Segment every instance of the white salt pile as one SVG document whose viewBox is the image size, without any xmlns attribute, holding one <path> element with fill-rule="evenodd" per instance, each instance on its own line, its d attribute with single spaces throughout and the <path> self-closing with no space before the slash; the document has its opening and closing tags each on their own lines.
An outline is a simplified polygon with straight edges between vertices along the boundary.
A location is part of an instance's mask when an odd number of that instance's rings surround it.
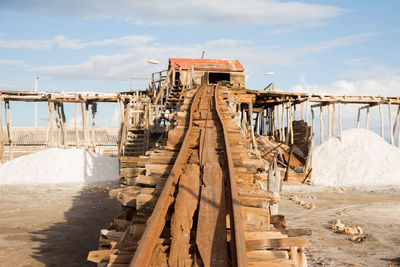
<svg viewBox="0 0 400 267">
<path fill-rule="evenodd" d="M 389 144 L 378 135 L 373 132 L 363 129 L 351 129 L 343 132 L 342 141 L 337 137 L 332 137 L 314 149 L 312 156 L 312 183 L 317 184 L 331 186 L 396 186 L 400 185 L 400 149 Z"/>
<path fill-rule="evenodd" d="M 62 149 L 54 148 L 44 150 L 31 154 L 17 158 L 7 162 L 0 166 L 0 184 L 43 184 L 66 183 L 75 183 L 88 184 L 114 180 L 118 180 L 119 174 L 119 166 L 118 159 L 103 155 L 97 154 L 81 149 Z"/>
</svg>

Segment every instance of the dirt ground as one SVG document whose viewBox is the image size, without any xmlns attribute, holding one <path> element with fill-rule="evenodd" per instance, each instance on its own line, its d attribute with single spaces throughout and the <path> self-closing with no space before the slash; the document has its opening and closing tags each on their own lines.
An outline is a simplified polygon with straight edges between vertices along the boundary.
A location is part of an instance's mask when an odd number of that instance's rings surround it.
<svg viewBox="0 0 400 267">
<path fill-rule="evenodd" d="M 0 266 L 96 266 L 85 260 L 88 252 L 97 248 L 99 231 L 107 226 L 111 219 L 119 213 L 121 205 L 115 200 L 110 199 L 101 186 L 90 190 L 81 190 L 79 186 L 67 185 L 35 187 L 0 186 Z M 296 228 L 307 227 L 312 229 L 313 235 L 305 238 L 313 243 L 306 250 L 309 266 L 400 266 L 400 189 L 368 190 L 346 188 L 340 189 L 306 186 L 284 186 L 280 212 L 286 216 L 288 228 Z M 330 229 L 330 220 L 339 219 L 346 225 L 360 226 L 366 233 L 373 234 L 374 238 L 360 243 L 352 243 L 347 235 L 334 233 Z M 312 202 L 316 206 L 313 210 L 308 210 L 288 199 L 288 194 L 295 194 L 308 204 Z"/>
<path fill-rule="evenodd" d="M 294 228 L 307 227 L 312 229 L 313 235 L 303 238 L 313 243 L 306 250 L 309 266 L 400 266 L 400 189 L 383 189 L 379 190 L 373 189 L 337 188 L 305 186 L 290 186 L 284 187 L 283 191 L 286 196 L 282 196 L 279 209 L 281 214 L 285 215 L 288 228 Z M 360 243 L 355 243 L 349 240 L 349 236 L 331 231 L 331 223 L 332 219 L 338 219 L 347 226 L 360 226 L 365 233 L 372 234 L 369 239 Z M 313 210 L 306 209 L 287 198 L 289 194 L 294 194 L 307 203 L 312 203 L 316 206 Z"/>
<path fill-rule="evenodd" d="M 87 254 L 91 250 L 97 249 L 100 229 L 105 228 L 114 216 L 120 212 L 120 203 L 108 198 L 108 192 L 103 192 L 103 187 L 99 187 L 89 190 L 82 190 L 76 185 L 59 185 L 55 186 L 34 186 L 30 187 L 10 186 L 0 186 L 0 266 L 12 267 L 17 266 L 97 266 L 86 261 Z"/>
</svg>

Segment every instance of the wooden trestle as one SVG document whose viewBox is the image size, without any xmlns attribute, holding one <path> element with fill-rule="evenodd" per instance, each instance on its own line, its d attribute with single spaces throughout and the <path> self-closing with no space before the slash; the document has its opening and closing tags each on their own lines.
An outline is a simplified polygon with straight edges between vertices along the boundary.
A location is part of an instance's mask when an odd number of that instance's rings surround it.
<svg viewBox="0 0 400 267">
<path fill-rule="evenodd" d="M 123 206 L 123 212 L 114 220 L 108 230 L 102 230 L 99 251 L 94 251 L 89 254 L 89 260 L 100 262 L 107 262 L 108 266 L 306 266 L 306 259 L 303 248 L 310 243 L 296 237 L 289 237 L 280 229 L 284 222 L 276 223 L 279 217 L 271 216 L 269 206 L 278 203 L 279 198 L 261 185 L 267 184 L 266 177 L 258 174 L 265 170 L 265 165 L 258 155 L 248 148 L 252 146 L 251 141 L 243 137 L 240 121 L 233 119 L 236 115 L 232 108 L 232 103 L 245 96 L 241 88 L 233 88 L 227 85 L 203 85 L 199 88 L 194 88 L 185 95 L 184 102 L 179 111 L 174 114 L 172 120 L 175 127 L 169 131 L 167 143 L 163 146 L 148 150 L 147 156 L 133 157 L 121 157 L 121 164 L 130 175 L 127 186 L 109 193 L 120 200 Z"/>
</svg>

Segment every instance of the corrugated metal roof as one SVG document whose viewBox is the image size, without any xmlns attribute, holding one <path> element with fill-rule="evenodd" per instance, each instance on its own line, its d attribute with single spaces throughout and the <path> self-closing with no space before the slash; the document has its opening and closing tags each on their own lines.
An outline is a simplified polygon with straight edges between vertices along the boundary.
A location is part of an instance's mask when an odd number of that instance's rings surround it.
<svg viewBox="0 0 400 267">
<path fill-rule="evenodd" d="M 175 63 L 182 69 L 189 69 L 193 65 L 195 69 L 200 70 L 212 70 L 225 71 L 244 72 L 244 68 L 240 61 L 236 59 L 197 59 L 175 58 L 169 58 L 170 65 Z"/>
</svg>

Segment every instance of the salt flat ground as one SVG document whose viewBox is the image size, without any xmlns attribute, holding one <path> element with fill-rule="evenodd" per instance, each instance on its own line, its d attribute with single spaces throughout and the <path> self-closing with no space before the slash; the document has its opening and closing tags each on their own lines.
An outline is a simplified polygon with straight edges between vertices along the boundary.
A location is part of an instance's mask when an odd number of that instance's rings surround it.
<svg viewBox="0 0 400 267">
<path fill-rule="evenodd" d="M 86 261 L 87 253 L 98 248 L 99 229 L 105 228 L 120 211 L 119 201 L 108 199 L 108 192 L 104 191 L 102 186 L 87 190 L 83 190 L 77 185 L 51 185 L 47 186 L 0 186 L 0 266 L 97 266 Z"/>
<path fill-rule="evenodd" d="M 110 199 L 100 186 L 90 190 L 80 190 L 80 186 L 66 185 L 54 185 L 50 186 L 0 186 L 0 266 L 96 266 L 85 261 L 88 251 L 97 248 L 100 229 L 105 228 L 108 224 L 120 211 L 120 204 L 115 200 Z M 286 216 L 288 227 L 310 227 L 314 235 L 304 238 L 312 242 L 307 251 L 309 266 L 400 266 L 400 189 L 387 189 L 383 190 L 346 188 L 345 191 L 326 187 L 291 186 L 283 188 L 285 194 L 294 193 L 307 203 L 313 203 L 317 206 L 312 210 L 307 210 L 283 196 L 280 206 L 280 212 Z M 364 231 L 375 235 L 377 240 L 358 243 L 351 242 L 346 235 L 334 233 L 330 230 L 330 220 L 337 218 L 347 225 L 360 225 Z M 344 210 L 343 215 L 335 214 Z"/>
<path fill-rule="evenodd" d="M 313 232 L 312 236 L 302 238 L 312 242 L 311 246 L 307 247 L 306 252 L 308 259 L 309 266 L 400 266 L 400 188 L 385 189 L 367 188 L 362 189 L 358 188 L 335 188 L 303 185 L 305 186 L 288 186 L 283 188 L 284 195 L 294 194 L 307 203 L 313 203 L 317 206 L 311 210 L 306 209 L 283 196 L 279 208 L 281 214 L 285 215 L 288 227 L 296 228 L 305 227 L 311 228 Z M 376 240 L 371 240 L 360 243 L 352 243 L 347 235 L 334 233 L 330 230 L 331 220 L 336 218 L 346 225 L 360 226 L 365 232 L 375 235 Z M 344 213 L 339 216 L 340 210 Z"/>
</svg>

